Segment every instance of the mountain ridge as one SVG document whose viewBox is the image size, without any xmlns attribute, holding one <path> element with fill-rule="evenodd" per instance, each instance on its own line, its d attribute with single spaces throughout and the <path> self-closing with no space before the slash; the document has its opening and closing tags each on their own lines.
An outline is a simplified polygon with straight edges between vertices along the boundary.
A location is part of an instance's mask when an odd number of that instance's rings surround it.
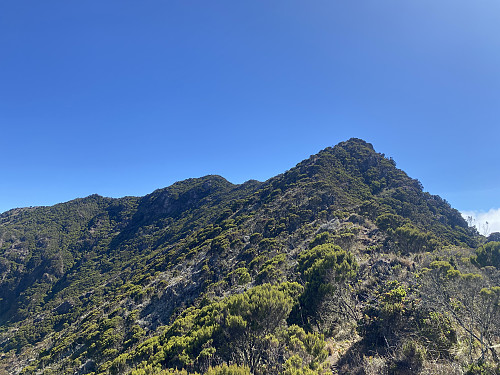
<svg viewBox="0 0 500 375">
<path fill-rule="evenodd" d="M 165 351 L 171 340 L 179 340 L 172 330 L 179 318 L 186 319 L 204 306 L 234 314 L 234 298 L 270 293 L 283 300 L 289 323 L 281 319 L 274 329 L 298 324 L 304 335 L 312 335 L 326 323 L 317 310 L 306 309 L 304 303 L 311 298 L 311 272 L 321 272 L 320 280 L 326 280 L 319 263 L 335 265 L 341 258 L 345 264 L 335 272 L 351 268 L 344 280 L 359 277 L 359 293 L 372 293 L 377 288 L 365 289 L 373 267 L 386 270 L 372 281 L 381 286 L 388 277 L 396 277 L 391 267 L 404 268 L 403 275 L 410 275 L 416 264 L 426 264 L 429 254 L 438 254 L 449 248 L 477 248 L 482 239 L 445 200 L 423 191 L 422 184 L 397 168 L 394 160 L 376 152 L 370 143 L 354 138 L 323 150 L 284 172 L 263 182 L 252 180 L 235 185 L 220 176 L 212 175 L 180 181 L 141 197 L 106 198 L 96 194 L 52 206 L 10 210 L 0 215 L 0 349 L 3 354 L 0 363 L 7 372 L 44 373 L 44 369 L 83 373 L 107 373 L 133 371 L 145 359 L 137 354 L 153 340 L 160 340 Z M 203 349 L 193 346 L 183 355 L 187 362 L 179 362 L 179 357 L 159 361 L 145 358 L 153 365 L 180 366 L 188 370 L 206 371 L 207 362 L 199 357 Z M 209 342 L 220 342 L 214 337 L 203 344 L 208 349 L 222 352 L 214 357 L 214 365 L 236 360 L 236 354 Z M 290 354 L 280 350 L 281 371 Z M 265 358 L 260 358 L 251 371 L 259 374 L 261 363 Z M 226 328 L 218 320 L 212 322 L 222 333 Z M 57 337 L 67 344 L 57 345 Z M 358 319 L 358 312 L 347 320 Z M 127 358 L 120 365 L 117 358 Z"/>
</svg>

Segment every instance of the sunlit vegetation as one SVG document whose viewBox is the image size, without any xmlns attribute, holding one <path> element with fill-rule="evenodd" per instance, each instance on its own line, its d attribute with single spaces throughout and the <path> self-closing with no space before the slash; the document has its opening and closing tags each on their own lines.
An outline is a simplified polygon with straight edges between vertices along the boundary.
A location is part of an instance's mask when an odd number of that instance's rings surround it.
<svg viewBox="0 0 500 375">
<path fill-rule="evenodd" d="M 235 186 L 218 175 L 186 180 L 142 197 L 106 198 L 95 195 L 50 207 L 16 209 L 0 214 L 0 374 L 39 374 L 230 375 L 267 374 L 310 375 L 332 373 L 374 374 L 460 373 L 477 374 L 499 374 L 500 330 L 500 242 L 479 236 L 446 201 L 423 191 L 421 184 L 397 168 L 393 160 L 377 153 L 363 140 L 353 139 L 324 150 L 266 182 L 251 181 Z"/>
</svg>

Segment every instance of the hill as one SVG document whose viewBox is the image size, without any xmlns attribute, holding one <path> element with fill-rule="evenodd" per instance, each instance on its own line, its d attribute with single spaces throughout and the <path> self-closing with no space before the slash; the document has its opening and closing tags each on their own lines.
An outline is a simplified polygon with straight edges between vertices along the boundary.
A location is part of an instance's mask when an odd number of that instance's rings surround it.
<svg viewBox="0 0 500 375">
<path fill-rule="evenodd" d="M 496 260 L 500 246 L 495 242 L 486 243 L 443 198 L 424 192 L 420 183 L 399 170 L 393 160 L 378 153 L 364 140 L 352 139 L 322 151 L 280 175 L 263 182 L 250 181 L 237 186 L 216 175 L 182 181 L 143 197 L 107 198 L 95 195 L 48 207 L 12 209 L 0 215 L 0 373 L 49 374 L 147 374 L 174 373 L 174 369 L 191 373 L 315 374 L 330 371 L 341 373 L 415 373 L 439 368 L 443 373 L 455 368 L 473 371 L 493 371 L 499 360 L 495 348 L 489 348 L 499 337 L 499 274 Z"/>
</svg>

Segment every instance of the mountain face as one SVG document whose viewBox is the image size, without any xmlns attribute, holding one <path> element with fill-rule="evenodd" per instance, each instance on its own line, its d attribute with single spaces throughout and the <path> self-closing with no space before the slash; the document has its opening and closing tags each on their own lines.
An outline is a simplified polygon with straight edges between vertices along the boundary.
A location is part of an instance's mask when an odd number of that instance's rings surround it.
<svg viewBox="0 0 500 375">
<path fill-rule="evenodd" d="M 172 373 L 253 374 L 379 373 L 413 373 L 440 367 L 440 371 L 477 365 L 493 369 L 498 358 L 495 350 L 486 347 L 499 336 L 497 321 L 486 327 L 473 326 L 466 314 L 446 307 L 450 299 L 430 292 L 433 280 L 445 280 L 439 284 L 460 291 L 469 290 L 472 278 L 477 297 L 491 304 L 491 318 L 498 315 L 498 270 L 491 261 L 500 248 L 494 241 L 482 246 L 483 240 L 445 200 L 423 191 L 421 184 L 397 168 L 394 161 L 374 151 L 371 145 L 356 138 L 322 151 L 280 175 L 263 182 L 249 181 L 237 186 L 216 175 L 182 181 L 143 197 L 107 198 L 95 195 L 48 207 L 11 209 L 0 216 L 0 373 L 17 374 L 168 374 Z M 467 303 L 454 296 L 457 306 Z M 469 347 L 460 338 L 469 337 Z"/>
</svg>

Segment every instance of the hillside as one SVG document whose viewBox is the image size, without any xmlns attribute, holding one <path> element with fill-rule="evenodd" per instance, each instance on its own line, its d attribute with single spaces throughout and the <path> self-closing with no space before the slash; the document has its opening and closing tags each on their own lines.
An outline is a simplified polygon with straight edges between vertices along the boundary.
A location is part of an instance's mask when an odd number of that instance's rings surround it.
<svg viewBox="0 0 500 375">
<path fill-rule="evenodd" d="M 216 175 L 182 181 L 143 197 L 107 198 L 95 195 L 52 206 L 14 209 L 0 214 L 0 374 L 96 374 L 245 373 L 260 374 L 379 373 L 396 374 L 431 373 L 498 373 L 498 352 L 490 346 L 500 342 L 500 283 L 499 260 L 500 243 L 483 239 L 444 199 L 423 191 L 421 184 L 396 167 L 396 162 L 374 151 L 370 144 L 355 138 L 322 151 L 280 175 L 263 182 L 252 180 L 237 186 Z"/>
</svg>

